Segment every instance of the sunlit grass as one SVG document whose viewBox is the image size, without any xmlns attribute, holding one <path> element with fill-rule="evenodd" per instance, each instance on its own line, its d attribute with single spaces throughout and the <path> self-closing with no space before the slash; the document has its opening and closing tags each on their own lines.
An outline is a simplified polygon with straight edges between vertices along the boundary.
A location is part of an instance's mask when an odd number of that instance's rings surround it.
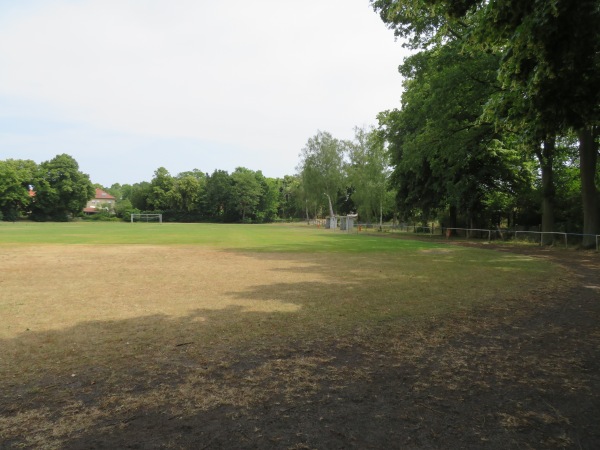
<svg viewBox="0 0 600 450">
<path fill-rule="evenodd" d="M 295 225 L 143 224 L 115 223 L 25 223 L 0 226 L 0 269 L 3 292 L 0 309 L 8 320 L 1 323 L 0 336 L 10 336 L 27 329 L 59 329 L 90 320 L 121 320 L 158 314 L 180 317 L 199 311 L 214 311 L 234 307 L 240 311 L 292 313 L 290 317 L 278 316 L 279 320 L 299 322 L 299 329 L 348 329 L 361 321 L 434 315 L 483 303 L 493 297 L 512 295 L 547 280 L 556 269 L 547 262 L 529 257 L 447 245 L 440 243 L 388 237 L 351 234 Z M 286 323 L 285 332 L 291 332 L 297 327 Z"/>
<path fill-rule="evenodd" d="M 36 448 L 61 448 L 66 441 L 111 417 L 156 408 L 174 415 L 227 405 L 241 408 L 270 401 L 271 392 L 278 392 L 290 401 L 318 389 L 323 376 L 336 383 L 366 377 L 369 369 L 345 365 L 328 367 L 326 376 L 319 369 L 333 359 L 325 355 L 280 357 L 302 349 L 309 354 L 318 346 L 352 347 L 357 340 L 364 346 L 389 346 L 384 330 L 420 329 L 435 320 L 448 320 L 481 307 L 498 306 L 559 278 L 560 270 L 546 261 L 523 256 L 394 237 L 348 234 L 298 225 L 142 224 L 116 223 L 32 223 L 0 224 L 0 393 L 1 399 L 18 413 L 0 417 L 0 439 L 12 439 Z M 239 363 L 248 368 L 241 373 L 229 368 Z M 409 342 L 403 342 L 403 353 L 415 347 Z M 261 365 L 244 365 L 247 360 L 262 360 Z M 89 403 L 77 402 L 77 396 L 90 397 Z"/>
<path fill-rule="evenodd" d="M 321 252 L 325 251 L 348 252 L 371 252 L 438 247 L 439 244 L 418 243 L 410 240 L 392 239 L 385 240 L 372 236 L 360 236 L 356 234 L 313 228 L 302 225 L 281 225 L 277 224 L 261 225 L 215 224 L 143 223 L 97 222 L 45 223 L 24 222 L 9 223 L 0 223 L 0 244 L 136 244 L 159 245 L 202 245 L 214 248 L 261 251 Z"/>
</svg>

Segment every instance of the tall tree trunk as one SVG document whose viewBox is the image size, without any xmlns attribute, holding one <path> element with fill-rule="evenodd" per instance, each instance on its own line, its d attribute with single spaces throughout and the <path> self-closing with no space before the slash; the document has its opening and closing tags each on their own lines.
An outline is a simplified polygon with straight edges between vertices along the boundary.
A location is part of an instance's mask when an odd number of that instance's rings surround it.
<svg viewBox="0 0 600 450">
<path fill-rule="evenodd" d="M 541 148 L 536 149 L 536 155 L 540 163 L 542 187 L 542 233 L 548 233 L 554 231 L 554 223 L 555 189 L 553 171 L 553 164 L 555 152 L 555 137 L 545 139 Z M 545 245 L 552 244 L 553 238 L 552 234 L 542 234 L 542 243 Z"/>
<path fill-rule="evenodd" d="M 332 203 L 331 198 L 327 193 L 323 194 L 326 196 L 328 200 L 329 212 L 329 218 L 330 216 L 329 223 L 329 229 L 335 229 L 337 228 L 337 224 L 334 211 L 333 212 L 333 207 Z"/>
<path fill-rule="evenodd" d="M 583 230 L 584 236 L 582 244 L 583 248 L 589 248 L 595 246 L 595 238 L 593 235 L 600 233 L 600 224 L 598 199 L 599 195 L 595 183 L 595 177 L 597 172 L 598 150 L 598 144 L 596 141 L 599 130 L 597 126 L 578 130 L 580 165 L 580 172 L 582 195 L 583 219 Z"/>
<path fill-rule="evenodd" d="M 454 204 L 449 207 L 449 223 L 447 227 L 450 228 L 456 228 L 457 224 L 457 208 Z M 447 231 L 447 236 L 452 236 L 456 235 L 456 230 L 452 229 Z"/>
<path fill-rule="evenodd" d="M 305 206 L 306 216 L 307 224 L 310 224 L 309 211 L 308 207 L 308 203 L 306 199 L 305 202 Z"/>
<path fill-rule="evenodd" d="M 333 218 L 335 215 L 332 204 L 331 198 L 326 192 L 325 194 L 328 200 L 328 204 L 329 208 L 330 218 Z"/>
</svg>

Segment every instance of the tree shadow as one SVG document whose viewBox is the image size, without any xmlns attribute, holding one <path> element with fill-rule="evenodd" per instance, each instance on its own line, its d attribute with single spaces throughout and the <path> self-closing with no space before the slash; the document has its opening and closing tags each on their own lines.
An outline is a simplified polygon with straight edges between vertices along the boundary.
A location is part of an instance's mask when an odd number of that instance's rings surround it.
<svg viewBox="0 0 600 450">
<path fill-rule="evenodd" d="M 0 448 L 493 448 L 578 446 L 592 449 L 600 438 L 596 417 L 600 414 L 600 350 L 598 328 L 600 309 L 594 291 L 572 303 L 568 296 L 528 298 L 488 305 L 488 309 L 413 321 L 390 315 L 369 301 L 374 287 L 364 282 L 378 276 L 374 265 L 337 283 L 328 258 L 312 260 L 303 256 L 296 267 L 274 268 L 283 272 L 321 274 L 324 278 L 315 282 L 295 281 L 257 285 L 227 293 L 236 303 L 221 309 L 197 309 L 177 318 L 161 314 L 127 319 L 83 322 L 60 330 L 24 332 L 14 338 L 0 340 Z M 261 301 L 292 303 L 298 308 L 289 312 L 256 310 L 248 306 Z M 401 280 L 386 280 L 387 295 L 401 297 Z M 289 255 L 266 254 L 257 256 L 289 260 Z"/>
</svg>

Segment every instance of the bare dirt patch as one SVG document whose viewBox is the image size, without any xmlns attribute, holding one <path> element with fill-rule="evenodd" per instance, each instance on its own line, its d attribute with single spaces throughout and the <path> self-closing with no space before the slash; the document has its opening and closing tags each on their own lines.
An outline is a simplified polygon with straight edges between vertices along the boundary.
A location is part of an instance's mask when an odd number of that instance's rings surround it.
<svg viewBox="0 0 600 450">
<path fill-rule="evenodd" d="M 597 448 L 600 437 L 600 291 L 585 287 L 598 285 L 599 255 L 580 252 L 533 251 L 533 256 L 550 259 L 566 267 L 564 279 L 511 297 L 418 320 L 380 313 L 368 326 L 332 327 L 330 317 L 315 317 L 311 328 L 299 313 L 310 309 L 311 302 L 325 301 L 324 286 L 333 283 L 326 269 L 333 261 L 315 261 L 311 255 L 296 255 L 293 259 L 270 255 L 254 256 L 185 248 L 103 247 L 86 261 L 84 247 L 68 246 L 58 253 L 39 247 L 31 258 L 5 252 L 0 262 L 24 277 L 32 272 L 26 260 L 46 261 L 38 266 L 46 275 L 69 285 L 70 289 L 46 289 L 34 280 L 2 304 L 13 308 L 11 324 L 3 323 L 0 356 L 0 448 L 499 448 Z M 367 298 L 361 284 L 351 280 L 368 276 L 350 265 L 346 280 L 339 281 L 331 292 L 342 292 L 351 298 Z M 405 281 L 368 266 L 369 278 L 379 280 L 386 296 Z M 144 301 L 130 306 L 132 280 L 146 292 Z M 177 290 L 166 280 L 176 279 L 187 265 L 186 280 Z M 93 294 L 93 305 L 83 301 L 92 286 L 106 289 Z M 419 289 L 432 281 L 411 276 Z M 0 276 L 1 283 L 11 283 L 20 276 Z M 113 274 L 116 259 L 124 273 Z M 30 306 L 31 295 L 40 303 Z M 62 264 L 52 269 L 56 257 Z"/>
</svg>

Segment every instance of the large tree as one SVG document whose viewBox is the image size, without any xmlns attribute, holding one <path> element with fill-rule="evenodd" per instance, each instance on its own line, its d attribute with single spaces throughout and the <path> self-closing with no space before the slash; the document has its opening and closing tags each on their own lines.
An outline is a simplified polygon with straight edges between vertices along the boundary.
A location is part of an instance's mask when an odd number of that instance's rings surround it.
<svg viewBox="0 0 600 450">
<path fill-rule="evenodd" d="M 280 207 L 279 214 L 280 218 L 285 219 L 296 217 L 303 217 L 305 210 L 305 205 L 302 198 L 301 187 L 301 180 L 299 175 L 285 175 L 283 179 L 280 181 L 279 192 L 279 209 Z"/>
<path fill-rule="evenodd" d="M 253 214 L 260 200 L 262 192 L 262 187 L 256 175 L 252 170 L 242 167 L 237 167 L 230 177 L 232 182 L 231 191 L 231 200 L 241 217 L 242 222 L 245 222 L 247 214 Z"/>
<path fill-rule="evenodd" d="M 588 235 L 584 240 L 584 246 L 593 245 L 593 234 L 600 232 L 599 194 L 596 182 L 600 117 L 600 31 L 600 8 L 597 0 L 534 0 L 530 1 L 514 0 L 375 0 L 371 2 L 387 24 L 413 48 L 440 46 L 453 41 L 459 42 L 466 51 L 476 49 L 496 52 L 502 56 L 498 74 L 502 89 L 491 104 L 498 116 L 517 128 L 520 133 L 533 135 L 537 140 L 549 142 L 558 136 L 564 135 L 571 129 L 578 133 L 583 214 L 583 231 Z"/>
<path fill-rule="evenodd" d="M 160 167 L 154 171 L 154 176 L 150 183 L 150 189 L 147 198 L 147 202 L 151 209 L 159 211 L 171 209 L 176 201 L 173 190 L 175 182 L 174 178 L 165 167 Z"/>
<path fill-rule="evenodd" d="M 37 169 L 37 165 L 34 161 L 28 160 L 19 160 L 9 159 L 0 162 L 0 216 L 5 220 L 15 220 L 23 213 L 27 211 L 32 200 L 29 192 Z"/>
<path fill-rule="evenodd" d="M 206 189 L 206 201 L 207 215 L 211 220 L 224 221 L 230 220 L 233 208 L 231 205 L 231 195 L 232 181 L 230 176 L 227 171 L 221 170 L 216 170 L 207 178 Z"/>
<path fill-rule="evenodd" d="M 390 159 L 385 144 L 385 138 L 383 133 L 378 133 L 375 129 L 367 130 L 360 128 L 355 128 L 355 139 L 348 144 L 349 162 L 347 171 L 349 180 L 352 190 L 351 197 L 359 215 L 367 222 L 371 222 L 374 216 L 379 216 L 380 228 L 382 225 L 384 210 L 386 209 L 389 197 L 388 192 L 388 185 L 390 174 Z"/>
<path fill-rule="evenodd" d="M 315 209 L 321 203 L 321 199 L 326 198 L 330 217 L 335 217 L 334 204 L 338 192 L 344 188 L 345 173 L 344 168 L 344 144 L 327 132 L 318 131 L 316 135 L 310 138 L 300 154 L 301 160 L 298 167 L 304 187 L 307 202 L 312 204 Z"/>
<path fill-rule="evenodd" d="M 33 182 L 35 193 L 35 200 L 32 204 L 32 217 L 37 220 L 66 220 L 70 217 L 81 213 L 88 200 L 94 197 L 95 189 L 87 174 L 82 173 L 76 160 L 68 154 L 61 154 L 48 161 L 41 163 Z"/>
<path fill-rule="evenodd" d="M 151 209 L 151 208 L 148 202 L 148 198 L 150 194 L 152 188 L 150 182 L 146 181 L 141 181 L 143 182 L 135 183 L 130 186 L 125 184 L 122 188 L 124 195 L 124 199 L 129 199 L 133 207 L 134 208 L 140 211 L 147 211 Z"/>
<path fill-rule="evenodd" d="M 261 192 L 257 206 L 254 215 L 255 221 L 259 223 L 266 222 L 271 222 L 277 218 L 283 199 L 281 195 L 282 180 L 273 178 L 265 177 L 261 171 L 256 171 L 255 176 L 261 187 Z"/>
<path fill-rule="evenodd" d="M 500 191 L 511 193 L 520 175 L 519 159 L 513 150 L 506 146 L 492 124 L 480 120 L 484 105 L 492 93 L 496 91 L 495 74 L 499 60 L 493 55 L 483 52 L 464 53 L 454 42 L 418 53 L 408 58 L 400 68 L 405 78 L 405 91 L 402 96 L 402 110 L 380 114 L 380 129 L 388 143 L 394 166 L 392 181 L 397 188 L 400 212 L 407 218 L 414 216 L 417 211 L 425 221 L 438 211 L 448 208 L 450 217 L 449 227 L 455 227 L 457 215 L 461 213 L 474 223 L 489 220 L 483 215 L 484 206 L 490 194 Z"/>
<path fill-rule="evenodd" d="M 195 169 L 194 171 L 181 173 L 176 176 L 169 195 L 172 207 L 184 213 L 198 212 L 202 212 L 204 206 L 207 176 L 202 172 Z"/>
</svg>

